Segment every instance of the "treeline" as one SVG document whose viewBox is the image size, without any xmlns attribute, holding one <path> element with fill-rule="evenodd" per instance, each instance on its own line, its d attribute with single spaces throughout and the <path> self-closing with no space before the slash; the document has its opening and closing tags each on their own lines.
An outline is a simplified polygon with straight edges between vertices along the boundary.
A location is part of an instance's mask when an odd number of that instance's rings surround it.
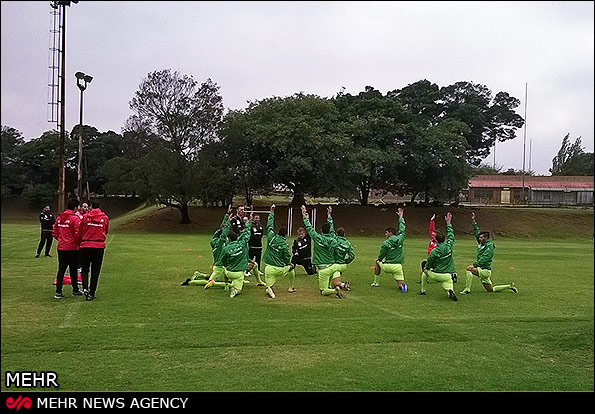
<svg viewBox="0 0 595 414">
<path fill-rule="evenodd" d="M 293 191 L 293 204 L 302 204 L 306 196 L 332 196 L 342 200 L 357 200 L 365 206 L 372 190 L 404 195 L 430 202 L 456 199 L 472 172 L 489 153 L 495 142 L 512 139 L 525 121 L 514 111 L 521 102 L 504 91 L 493 94 L 486 86 L 465 81 L 441 87 L 425 79 L 384 94 L 370 86 L 356 95 L 340 92 L 329 98 L 301 93 L 249 102 L 246 108 L 225 113 L 218 85 L 209 79 L 201 84 L 189 76 L 167 69 L 147 74 L 130 102 L 132 113 L 119 134 L 112 131 L 102 133 L 92 126 L 83 126 L 84 179 L 92 193 L 137 195 L 180 209 L 183 222 L 189 222 L 188 205 L 197 201 L 210 205 L 224 205 L 241 193 L 251 205 L 254 195 L 271 193 L 279 184 Z M 31 201 L 57 194 L 59 133 L 52 130 L 26 143 L 20 131 L 2 125 L 2 194 L 21 193 Z M 76 188 L 76 177 L 79 125 L 72 130 L 66 146 L 67 192 Z"/>
</svg>

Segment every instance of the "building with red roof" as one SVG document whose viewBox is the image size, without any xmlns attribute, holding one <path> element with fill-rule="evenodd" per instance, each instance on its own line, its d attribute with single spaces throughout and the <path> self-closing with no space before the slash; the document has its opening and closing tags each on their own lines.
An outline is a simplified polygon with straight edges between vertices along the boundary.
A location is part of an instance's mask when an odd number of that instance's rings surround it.
<svg viewBox="0 0 595 414">
<path fill-rule="evenodd" d="M 593 205 L 594 181 L 594 176 L 536 176 L 504 175 L 479 175 L 470 178 L 468 188 L 468 202 L 480 204 L 528 204 L 551 205 Z"/>
</svg>

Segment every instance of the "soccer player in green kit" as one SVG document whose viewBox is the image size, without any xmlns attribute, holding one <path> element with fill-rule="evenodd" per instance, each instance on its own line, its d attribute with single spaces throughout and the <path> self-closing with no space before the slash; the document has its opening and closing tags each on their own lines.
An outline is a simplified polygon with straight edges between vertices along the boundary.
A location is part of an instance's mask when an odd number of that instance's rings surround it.
<svg viewBox="0 0 595 414">
<path fill-rule="evenodd" d="M 398 232 L 392 227 L 387 228 L 385 234 L 387 239 L 382 243 L 375 266 L 380 267 L 382 273 L 390 275 L 396 282 L 399 289 L 404 293 L 408 290 L 404 278 L 402 264 L 404 261 L 403 247 L 405 236 L 405 227 L 404 212 L 402 208 L 398 208 L 397 212 L 399 224 L 399 228 Z M 371 286 L 378 287 L 378 283 L 381 273 L 377 271 L 374 276 L 374 280 Z"/>
<path fill-rule="evenodd" d="M 273 286 L 278 278 L 288 275 L 290 282 L 289 292 L 292 293 L 296 292 L 295 283 L 295 273 L 294 266 L 291 262 L 292 255 L 289 247 L 286 242 L 287 228 L 281 227 L 276 235 L 274 231 L 274 217 L 275 203 L 270 208 L 271 213 L 268 215 L 266 227 L 267 243 L 262 260 L 265 264 L 265 272 L 264 270 L 266 288 L 265 290 L 268 296 L 274 299 L 276 296 L 273 290 Z"/>
<path fill-rule="evenodd" d="M 231 283 L 230 294 L 230 298 L 234 298 L 241 293 L 243 287 L 245 274 L 249 267 L 249 252 L 248 242 L 251 234 L 252 218 L 252 212 L 250 218 L 244 225 L 244 228 L 239 236 L 232 231 L 228 233 L 229 242 L 224 246 L 222 256 L 222 264 L 225 269 L 225 275 Z"/>
<path fill-rule="evenodd" d="M 210 242 L 213 256 L 213 268 L 210 276 L 206 280 L 204 277 L 204 273 L 195 272 L 192 278 L 188 278 L 185 282 L 182 283 L 182 286 L 191 285 L 204 285 L 204 289 L 208 289 L 212 286 L 222 287 L 224 288 L 228 287 L 227 279 L 225 275 L 225 270 L 222 264 L 222 257 L 224 245 L 227 241 L 227 237 L 231 224 L 229 220 L 229 216 L 232 210 L 232 206 L 230 204 L 219 228 L 214 233 Z"/>
<path fill-rule="evenodd" d="M 451 223 L 452 219 L 452 214 L 448 212 L 445 218 L 446 223 L 447 235 L 437 232 L 436 237 L 438 245 L 429 253 L 422 276 L 421 290 L 417 293 L 421 295 L 426 295 L 425 290 L 428 278 L 441 284 L 450 299 L 454 301 L 458 300 L 454 292 L 454 288 L 453 284 L 452 275 L 455 271 L 454 261 L 452 251 L 454 245 L 455 237 L 454 231 Z"/>
<path fill-rule="evenodd" d="M 496 292 L 509 289 L 515 293 L 519 293 L 514 283 L 503 285 L 493 286 L 491 279 L 491 268 L 495 246 L 491 238 L 489 232 L 480 230 L 475 218 L 475 213 L 472 211 L 472 226 L 475 237 L 479 243 L 478 245 L 476 261 L 471 265 L 466 268 L 466 285 L 461 294 L 470 294 L 473 280 L 474 277 L 479 277 L 484 287 L 487 292 Z"/>
<path fill-rule="evenodd" d="M 304 225 L 313 243 L 313 247 L 312 264 L 318 269 L 318 276 L 319 288 L 321 295 L 326 296 L 335 295 L 342 300 L 342 296 L 339 285 L 332 289 L 330 286 L 330 280 L 334 272 L 332 266 L 335 262 L 334 255 L 336 240 L 330 206 L 327 209 L 327 222 L 322 225 L 322 233 L 317 233 L 310 223 L 306 207 L 302 204 L 301 209 Z"/>
<path fill-rule="evenodd" d="M 336 288 L 337 286 L 346 291 L 351 291 L 350 286 L 348 281 L 343 282 L 341 278 L 343 273 L 345 272 L 348 266 L 355 258 L 355 253 L 352 244 L 345 237 L 345 228 L 339 227 L 336 232 L 336 241 L 334 253 L 334 263 L 332 267 L 333 271 L 331 286 Z"/>
</svg>

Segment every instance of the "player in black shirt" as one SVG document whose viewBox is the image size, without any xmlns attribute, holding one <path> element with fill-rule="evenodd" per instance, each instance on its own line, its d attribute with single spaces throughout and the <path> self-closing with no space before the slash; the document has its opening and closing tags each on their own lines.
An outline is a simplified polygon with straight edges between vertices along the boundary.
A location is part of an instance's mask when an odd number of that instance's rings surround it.
<svg viewBox="0 0 595 414">
<path fill-rule="evenodd" d="M 257 214 L 253 216 L 253 221 L 251 231 L 251 236 L 249 240 L 249 258 L 257 263 L 257 268 L 260 272 L 260 267 L 262 252 L 262 246 L 263 228 L 260 221 L 260 215 Z"/>
<path fill-rule="evenodd" d="M 39 257 L 42 250 L 45 244 L 45 257 L 51 257 L 50 252 L 51 247 L 53 239 L 52 233 L 53 229 L 53 226 L 55 222 L 55 218 L 50 210 L 50 205 L 45 205 L 39 217 L 41 225 L 41 238 L 38 246 L 37 253 L 35 257 Z"/>
<path fill-rule="evenodd" d="M 303 266 L 308 275 L 312 275 L 316 273 L 315 267 L 311 264 L 311 238 L 303 227 L 299 227 L 297 231 L 298 231 L 298 238 L 295 239 L 293 243 L 292 248 L 293 255 L 291 263 L 295 265 L 299 265 Z"/>
<path fill-rule="evenodd" d="M 244 223 L 248 220 L 246 216 L 245 218 L 244 207 L 245 206 L 241 205 L 236 208 L 236 212 L 230 219 L 231 226 L 231 230 L 235 233 L 239 235 L 242 231 L 244 227 Z"/>
</svg>

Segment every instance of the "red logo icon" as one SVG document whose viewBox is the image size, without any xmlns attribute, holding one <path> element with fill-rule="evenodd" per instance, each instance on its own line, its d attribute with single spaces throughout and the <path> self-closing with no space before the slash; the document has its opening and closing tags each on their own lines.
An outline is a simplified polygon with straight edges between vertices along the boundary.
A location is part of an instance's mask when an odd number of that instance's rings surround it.
<svg viewBox="0 0 595 414">
<path fill-rule="evenodd" d="M 8 397 L 6 401 L 6 406 L 10 409 L 15 409 L 15 407 L 17 412 L 22 406 L 26 409 L 29 409 L 31 407 L 32 403 L 31 399 L 27 397 L 23 398 L 19 395 L 16 400 L 11 397 Z"/>
</svg>

